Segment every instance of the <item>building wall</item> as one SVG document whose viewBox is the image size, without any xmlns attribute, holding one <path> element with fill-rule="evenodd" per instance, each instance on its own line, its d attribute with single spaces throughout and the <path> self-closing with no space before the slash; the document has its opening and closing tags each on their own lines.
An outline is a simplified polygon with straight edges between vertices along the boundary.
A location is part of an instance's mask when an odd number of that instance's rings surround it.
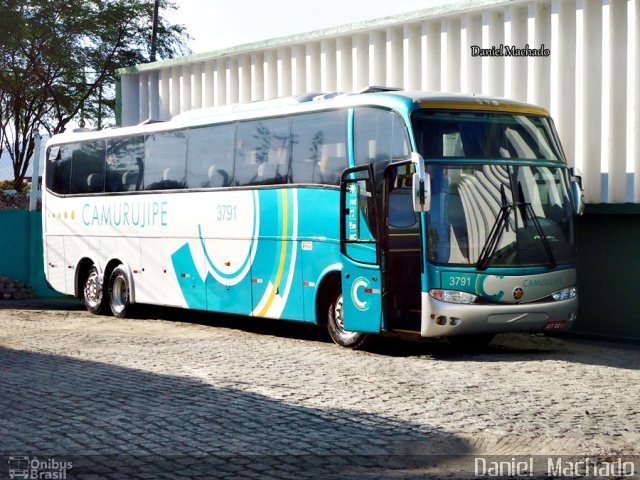
<svg viewBox="0 0 640 480">
<path fill-rule="evenodd" d="M 408 89 L 473 93 L 507 97 L 536 104 L 548 108 L 555 119 L 569 162 L 583 170 L 587 201 L 591 203 L 640 202 L 640 172 L 640 135 L 634 135 L 640 127 L 640 10 L 637 0 L 471 0 L 394 17 L 236 47 L 230 49 L 128 68 L 121 71 L 119 119 L 122 125 L 133 125 L 149 118 L 165 120 L 190 109 L 290 96 L 310 91 L 356 91 L 369 85 L 399 86 Z M 480 57 L 471 55 L 471 46 L 486 48 L 502 45 L 537 48 L 543 45 L 551 51 L 549 57 Z"/>
</svg>

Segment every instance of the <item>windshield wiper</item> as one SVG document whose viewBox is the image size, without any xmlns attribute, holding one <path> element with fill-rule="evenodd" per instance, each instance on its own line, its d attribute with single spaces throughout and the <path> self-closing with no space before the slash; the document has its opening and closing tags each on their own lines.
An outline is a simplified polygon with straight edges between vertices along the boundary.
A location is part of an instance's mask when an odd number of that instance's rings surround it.
<svg viewBox="0 0 640 480">
<path fill-rule="evenodd" d="M 534 226 L 542 243 L 547 256 L 549 260 L 550 268 L 556 268 L 556 261 L 547 237 L 543 230 L 539 221 L 530 203 L 525 201 L 521 182 L 518 180 L 518 202 L 523 220 L 523 225 L 525 229 L 527 226 L 527 215 L 531 219 Z"/>
<path fill-rule="evenodd" d="M 494 253 L 502 237 L 503 231 L 508 231 L 509 227 L 508 219 L 513 207 L 508 203 L 505 191 L 504 184 L 501 184 L 500 193 L 501 191 L 501 207 L 494 223 L 480 254 L 476 266 L 477 270 L 485 270 L 489 267 L 490 260 Z"/>
</svg>

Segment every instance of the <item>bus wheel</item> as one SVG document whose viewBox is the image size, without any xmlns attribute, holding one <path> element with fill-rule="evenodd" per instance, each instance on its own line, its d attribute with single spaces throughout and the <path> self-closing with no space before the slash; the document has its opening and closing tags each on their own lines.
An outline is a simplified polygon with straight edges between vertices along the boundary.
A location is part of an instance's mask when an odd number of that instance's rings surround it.
<svg viewBox="0 0 640 480">
<path fill-rule="evenodd" d="M 93 314 L 99 314 L 103 312 L 105 303 L 104 298 L 104 291 L 99 277 L 99 273 L 95 265 L 92 265 L 89 271 L 83 287 L 83 299 L 86 309 Z"/>
<path fill-rule="evenodd" d="M 128 278 L 125 269 L 122 265 L 118 265 L 113 271 L 109 280 L 109 302 L 111 310 L 114 316 L 118 318 L 125 318 L 131 315 L 131 311 L 132 307 L 130 301 L 130 287 Z"/>
<path fill-rule="evenodd" d="M 327 326 L 329 334 L 334 342 L 341 346 L 352 349 L 359 349 L 364 347 L 370 340 L 370 335 L 365 333 L 349 331 L 344 329 L 343 306 L 344 305 L 342 292 L 338 290 L 333 293 L 328 310 L 328 324 Z"/>
</svg>

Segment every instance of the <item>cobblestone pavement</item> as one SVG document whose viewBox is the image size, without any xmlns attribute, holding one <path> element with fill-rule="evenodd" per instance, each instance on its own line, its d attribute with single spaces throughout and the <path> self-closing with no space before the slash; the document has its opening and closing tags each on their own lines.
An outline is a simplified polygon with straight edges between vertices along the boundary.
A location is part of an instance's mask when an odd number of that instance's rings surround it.
<svg viewBox="0 0 640 480">
<path fill-rule="evenodd" d="M 586 456 L 601 464 L 624 455 L 640 455 L 640 346 L 522 335 L 499 335 L 488 349 L 476 353 L 460 352 L 442 343 L 384 339 L 367 351 L 348 351 L 329 342 L 322 331 L 307 325 L 162 309 L 147 309 L 144 319 L 123 320 L 88 314 L 75 301 L 42 301 L 0 302 L 0 456 L 0 479 L 32 464 L 42 475 L 62 472 L 69 478 L 405 478 L 473 476 L 468 470 L 478 456 L 494 455 L 506 460 L 532 455 Z M 640 468 L 639 456 L 635 458 L 635 474 Z"/>
</svg>

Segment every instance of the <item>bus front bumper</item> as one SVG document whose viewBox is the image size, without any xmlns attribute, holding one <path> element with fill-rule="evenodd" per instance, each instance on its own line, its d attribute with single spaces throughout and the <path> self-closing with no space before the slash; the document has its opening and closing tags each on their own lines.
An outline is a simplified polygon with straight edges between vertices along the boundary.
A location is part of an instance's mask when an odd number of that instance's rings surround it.
<svg viewBox="0 0 640 480">
<path fill-rule="evenodd" d="M 435 337 L 489 333 L 561 331 L 569 329 L 575 321 L 577 313 L 578 303 L 577 297 L 568 300 L 519 304 L 492 304 L 488 305 L 470 304 L 459 304 L 440 301 L 433 298 L 427 293 L 423 291 L 422 296 L 421 331 L 421 337 Z"/>
</svg>

